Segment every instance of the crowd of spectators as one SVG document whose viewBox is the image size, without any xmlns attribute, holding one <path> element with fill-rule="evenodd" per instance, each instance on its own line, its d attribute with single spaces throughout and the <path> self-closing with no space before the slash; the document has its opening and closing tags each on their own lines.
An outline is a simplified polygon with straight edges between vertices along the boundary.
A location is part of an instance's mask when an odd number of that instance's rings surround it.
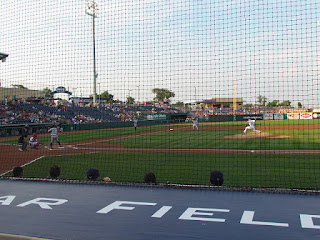
<svg viewBox="0 0 320 240">
<path fill-rule="evenodd" d="M 35 107 L 31 110 L 26 110 L 20 107 L 19 108 L 19 104 L 1 104 L 0 107 L 0 125 L 12 124 L 31 123 L 44 123 L 52 121 L 52 120 L 57 118 L 58 117 L 53 114 L 48 113 L 50 112 L 45 112 L 41 110 L 37 112 L 37 108 Z"/>
<path fill-rule="evenodd" d="M 265 107 L 261 106 L 243 107 L 239 108 L 234 112 L 232 108 L 215 108 L 209 109 L 203 108 L 199 106 L 200 107 L 196 107 L 187 109 L 180 109 L 186 111 L 187 115 L 191 116 L 202 117 L 206 117 L 210 115 L 232 115 L 235 113 L 237 115 L 248 115 L 269 114 L 279 114 L 296 113 L 300 113 L 307 112 L 310 110 L 308 109 L 302 108 L 296 109 L 298 108 L 282 107 Z"/>
<path fill-rule="evenodd" d="M 76 105 L 68 102 L 57 104 L 50 101 L 45 101 L 40 103 L 30 102 L 20 100 L 16 101 L 6 102 L 0 103 L 0 125 L 13 124 L 44 123 L 50 123 L 56 121 L 68 124 L 74 124 L 121 121 L 131 121 L 134 119 L 146 119 L 146 116 L 151 114 L 167 114 L 184 113 L 190 116 L 201 117 L 206 117 L 210 115 L 232 115 L 234 112 L 232 108 L 219 108 L 207 109 L 200 106 L 189 108 L 182 107 L 180 108 L 176 107 L 176 108 L 169 105 L 165 106 L 153 105 L 142 105 L 112 104 L 100 105 L 97 107 Z M 304 112 L 308 111 L 308 109 L 299 109 L 287 107 L 276 107 L 272 108 L 257 106 L 250 107 L 244 107 L 240 108 L 235 111 L 236 115 L 257 114 L 272 114 L 281 113 Z"/>
<path fill-rule="evenodd" d="M 13 124 L 45 123 L 57 121 L 68 124 L 72 123 L 74 124 L 103 122 L 126 121 L 131 121 L 134 119 L 143 119 L 148 114 L 179 113 L 180 111 L 169 106 L 165 107 L 145 106 L 133 106 L 125 104 L 109 105 L 94 107 L 77 106 L 69 103 L 65 103 L 56 105 L 49 101 L 44 103 L 34 103 L 23 101 L 17 101 L 13 102 L 0 103 L 0 125 Z"/>
</svg>

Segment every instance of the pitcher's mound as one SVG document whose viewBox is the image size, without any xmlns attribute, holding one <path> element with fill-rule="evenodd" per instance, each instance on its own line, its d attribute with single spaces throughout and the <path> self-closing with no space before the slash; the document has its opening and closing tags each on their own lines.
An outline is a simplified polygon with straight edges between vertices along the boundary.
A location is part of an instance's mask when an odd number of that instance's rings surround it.
<svg viewBox="0 0 320 240">
<path fill-rule="evenodd" d="M 228 136 L 224 136 L 224 138 L 231 139 L 249 139 L 266 138 L 289 138 L 289 136 L 285 135 L 280 135 L 268 133 L 260 132 L 262 133 L 256 132 L 251 132 L 244 134 L 245 133 L 239 134 Z"/>
</svg>

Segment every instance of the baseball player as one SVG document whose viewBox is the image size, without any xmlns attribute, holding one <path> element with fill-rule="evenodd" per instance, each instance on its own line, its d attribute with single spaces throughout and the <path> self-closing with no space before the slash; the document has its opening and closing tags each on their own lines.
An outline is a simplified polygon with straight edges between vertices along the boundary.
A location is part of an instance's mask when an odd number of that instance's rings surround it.
<svg viewBox="0 0 320 240">
<path fill-rule="evenodd" d="M 261 131 L 255 129 L 254 124 L 256 120 L 256 118 L 253 120 L 249 119 L 246 123 L 247 124 L 248 122 L 249 126 L 246 127 L 244 131 L 245 134 L 248 129 L 252 129 L 253 131 L 258 132 L 260 133 Z"/>
<path fill-rule="evenodd" d="M 19 137 L 18 142 L 19 143 L 23 144 L 22 145 L 21 149 L 20 147 L 19 150 L 20 151 L 26 151 L 27 149 L 27 143 L 25 139 L 26 138 L 28 137 L 28 133 L 24 132 L 26 133 L 24 133 Z"/>
<path fill-rule="evenodd" d="M 32 137 L 29 139 L 29 143 L 31 147 L 31 149 L 37 149 L 38 146 L 42 144 L 39 142 L 38 143 L 37 136 L 38 136 L 37 133 L 34 133 Z"/>
<path fill-rule="evenodd" d="M 48 130 L 48 132 L 51 132 L 51 138 L 50 145 L 50 149 L 54 149 L 51 147 L 53 146 L 53 142 L 55 141 L 60 145 L 58 146 L 62 147 L 58 138 L 58 131 L 59 131 L 58 127 L 53 126 L 53 127 Z"/>
<path fill-rule="evenodd" d="M 198 121 L 195 117 L 192 122 L 193 122 L 193 131 L 194 129 L 198 130 L 198 125 L 197 127 Z"/>
<path fill-rule="evenodd" d="M 25 140 L 28 136 L 29 130 L 29 126 L 30 125 L 26 124 L 23 130 L 21 135 L 18 140 L 19 141 L 17 142 L 22 144 L 22 147 L 18 149 L 20 150 L 18 151 L 26 151 L 27 149 L 27 144 L 28 144 L 26 140 Z"/>
<path fill-rule="evenodd" d="M 135 131 L 136 131 L 138 124 L 138 119 L 134 118 L 133 123 L 134 121 L 134 127 Z"/>
</svg>

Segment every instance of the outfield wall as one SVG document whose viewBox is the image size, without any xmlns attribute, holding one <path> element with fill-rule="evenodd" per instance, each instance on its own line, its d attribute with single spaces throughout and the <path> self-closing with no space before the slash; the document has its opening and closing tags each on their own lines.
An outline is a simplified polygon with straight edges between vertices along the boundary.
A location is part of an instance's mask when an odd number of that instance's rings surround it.
<svg viewBox="0 0 320 240">
<path fill-rule="evenodd" d="M 60 126 L 63 130 L 63 132 L 75 131 L 88 130 L 101 129 L 124 128 L 129 127 L 133 127 L 133 121 L 128 121 L 126 122 L 113 122 L 93 123 L 71 124 L 61 124 Z M 25 127 L 25 124 L 21 124 L 17 125 L 4 125 L 0 126 L 0 137 L 19 136 L 22 132 Z M 47 133 L 49 128 L 53 126 L 52 124 L 29 124 L 29 135 L 35 132 L 40 133 Z M 147 126 L 159 125 L 164 124 L 176 123 L 176 121 L 164 120 L 155 120 L 151 121 L 147 120 L 143 120 L 138 122 L 138 127 Z"/>
</svg>

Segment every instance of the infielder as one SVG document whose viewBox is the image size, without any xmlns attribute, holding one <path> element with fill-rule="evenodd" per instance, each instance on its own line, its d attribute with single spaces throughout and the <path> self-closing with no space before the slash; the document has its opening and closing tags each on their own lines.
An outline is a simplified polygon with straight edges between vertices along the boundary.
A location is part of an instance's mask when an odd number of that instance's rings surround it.
<svg viewBox="0 0 320 240">
<path fill-rule="evenodd" d="M 133 118 L 135 119 L 133 120 L 134 124 L 134 128 L 136 132 L 136 130 L 138 125 L 138 119 Z"/>
<path fill-rule="evenodd" d="M 58 131 L 59 131 L 57 127 L 56 128 L 55 126 L 51 128 L 47 131 L 50 132 L 51 132 L 51 136 L 50 149 L 54 149 L 51 147 L 53 146 L 53 142 L 55 141 L 60 145 L 58 146 L 62 147 L 58 138 Z"/>
<path fill-rule="evenodd" d="M 245 134 L 248 129 L 252 129 L 253 131 L 258 132 L 260 133 L 261 131 L 255 129 L 254 124 L 256 120 L 256 118 L 253 120 L 249 119 L 246 123 L 247 124 L 248 122 L 249 126 L 246 127 L 244 131 Z"/>
<path fill-rule="evenodd" d="M 194 119 L 193 120 L 193 130 L 196 129 L 198 130 L 198 125 L 197 127 L 198 122 L 196 118 Z"/>
</svg>

